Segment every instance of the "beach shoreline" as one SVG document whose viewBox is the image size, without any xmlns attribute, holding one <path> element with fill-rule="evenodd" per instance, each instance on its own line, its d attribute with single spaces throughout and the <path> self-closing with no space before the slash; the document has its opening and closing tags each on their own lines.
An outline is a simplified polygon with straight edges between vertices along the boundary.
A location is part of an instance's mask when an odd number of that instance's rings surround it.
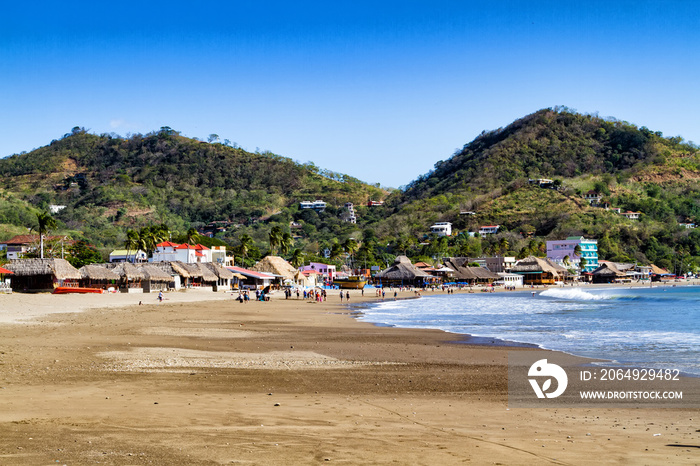
<svg viewBox="0 0 700 466">
<path fill-rule="evenodd" d="M 0 314 L 21 315 L 24 308 L 34 319 L 29 323 L 0 323 L 0 439 L 0 460 L 13 464 L 183 464 L 308 464 L 334 462 L 344 464 L 443 464 L 500 462 L 504 464 L 586 464 L 593 454 L 603 463 L 654 464 L 687 464 L 694 461 L 698 410 L 658 409 L 509 409 L 507 402 L 508 352 L 528 349 L 463 343 L 459 335 L 436 330 L 381 327 L 352 318 L 352 311 L 329 294 L 329 301 L 319 303 L 274 295 L 271 302 L 240 304 L 229 293 L 212 296 L 190 292 L 166 294 L 167 301 L 158 304 L 155 295 L 117 297 L 92 296 L 14 295 L 0 296 Z M 351 303 L 371 302 L 374 298 L 351 292 Z"/>
</svg>

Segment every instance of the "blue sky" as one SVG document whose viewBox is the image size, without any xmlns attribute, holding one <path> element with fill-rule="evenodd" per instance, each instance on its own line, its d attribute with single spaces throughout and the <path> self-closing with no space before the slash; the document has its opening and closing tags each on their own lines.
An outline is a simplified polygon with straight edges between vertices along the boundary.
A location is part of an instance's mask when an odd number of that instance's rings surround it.
<svg viewBox="0 0 700 466">
<path fill-rule="evenodd" d="M 95 133 L 146 133 L 168 125 L 186 136 L 204 139 L 213 132 L 252 151 L 258 148 L 386 186 L 404 186 L 485 130 L 495 129 L 542 108 L 563 105 L 587 114 L 597 112 L 700 144 L 700 2 L 690 1 L 394 1 L 282 2 L 261 0 L 240 2 L 29 2 L 4 5 L 0 23 L 0 157 L 43 146 L 80 125 Z"/>
</svg>

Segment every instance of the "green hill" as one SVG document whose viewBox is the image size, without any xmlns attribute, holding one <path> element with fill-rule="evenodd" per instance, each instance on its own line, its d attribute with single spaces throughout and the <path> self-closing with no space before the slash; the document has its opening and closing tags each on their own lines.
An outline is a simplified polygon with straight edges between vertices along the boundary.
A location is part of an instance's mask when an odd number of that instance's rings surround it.
<svg viewBox="0 0 700 466">
<path fill-rule="evenodd" d="M 246 255 L 253 259 L 267 252 L 271 230 L 277 226 L 293 240 L 292 248 L 307 252 L 307 259 L 327 248 L 338 261 L 349 255 L 358 266 L 384 265 L 399 253 L 429 261 L 444 255 L 475 255 L 493 253 L 513 255 L 542 254 L 544 241 L 578 234 L 599 239 L 601 259 L 649 263 L 684 271 L 700 265 L 700 229 L 686 229 L 678 223 L 700 223 L 700 150 L 691 143 L 624 122 L 557 108 L 541 110 L 496 130 L 484 133 L 400 191 L 389 193 L 355 179 L 269 153 L 251 153 L 234 146 L 186 138 L 166 127 L 154 133 L 127 138 L 90 134 L 79 127 L 43 148 L 0 160 L 0 235 L 7 236 L 36 224 L 36 212 L 54 204 L 68 206 L 57 215 L 63 230 L 107 250 L 124 242 L 126 230 L 164 222 L 180 239 L 189 228 L 222 219 L 230 223 L 216 238 L 236 247 L 249 235 L 252 241 Z M 500 233 L 481 239 L 462 234 L 440 239 L 428 234 L 431 223 L 449 220 L 457 233 L 474 232 L 482 225 L 501 224 Z M 299 209 L 299 201 L 322 199 L 330 204 L 323 213 Z M 603 206 L 590 205 L 583 197 L 591 189 L 603 194 Z M 626 219 L 611 208 L 642 212 L 640 220 Z M 354 202 L 357 225 L 346 221 L 350 213 L 343 207 L 346 202 Z M 386 199 L 384 207 L 366 207 L 366 200 Z M 532 181 L 545 178 L 552 181 L 543 185 Z"/>
<path fill-rule="evenodd" d="M 500 253 L 526 253 L 531 242 L 530 233 L 542 240 L 581 234 L 600 239 L 601 257 L 616 260 L 655 261 L 672 268 L 680 255 L 698 258 L 700 254 L 700 232 L 683 228 L 678 223 L 700 223 L 700 152 L 695 145 L 683 142 L 679 137 L 665 138 L 662 134 L 621 121 L 580 114 L 559 108 L 541 110 L 516 121 L 507 127 L 483 133 L 447 160 L 438 162 L 430 173 L 420 176 L 403 190 L 390 196 L 391 217 L 377 229 L 388 234 L 414 236 L 425 232 L 428 225 L 437 221 L 450 221 L 457 230 L 476 231 L 481 225 L 498 224 L 502 226 L 502 233 L 484 240 L 483 249 L 500 249 L 495 244 L 505 238 L 510 248 Z M 591 189 L 604 194 L 603 202 L 614 208 L 642 212 L 641 221 L 629 220 L 613 211 L 590 205 L 582 196 Z M 543 178 L 553 180 L 547 189 L 529 181 Z M 459 212 L 475 212 L 469 216 Z"/>
<path fill-rule="evenodd" d="M 51 204 L 68 206 L 56 216 L 68 229 L 81 230 L 89 242 L 109 248 L 124 242 L 126 228 L 136 228 L 155 223 L 166 223 L 173 231 L 182 233 L 191 227 L 223 219 L 243 229 L 271 218 L 289 230 L 289 222 L 302 215 L 297 206 L 299 201 L 323 199 L 330 203 L 327 212 L 319 215 L 335 221 L 339 232 L 355 229 L 338 218 L 338 210 L 347 202 L 359 204 L 386 196 L 386 191 L 348 176 L 321 169 L 312 164 L 304 164 L 270 153 L 251 153 L 239 148 L 217 143 L 208 143 L 184 137 L 168 127 L 157 132 L 125 138 L 91 134 L 78 127 L 62 138 L 31 152 L 0 159 L 0 188 L 9 194 L 5 203 L 0 202 L 0 223 L 31 227 L 36 221 L 31 209 L 44 210 Z M 305 236 L 308 241 L 317 241 L 321 235 L 315 231 L 317 225 L 313 224 Z M 261 241 L 267 236 L 266 231 L 248 231 Z M 319 214 L 312 213 L 311 220 L 318 223 Z"/>
</svg>

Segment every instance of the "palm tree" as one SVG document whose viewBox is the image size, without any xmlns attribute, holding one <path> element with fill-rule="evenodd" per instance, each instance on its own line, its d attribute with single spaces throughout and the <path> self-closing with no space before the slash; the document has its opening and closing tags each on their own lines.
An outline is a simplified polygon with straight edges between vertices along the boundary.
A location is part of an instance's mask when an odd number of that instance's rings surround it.
<svg viewBox="0 0 700 466">
<path fill-rule="evenodd" d="M 279 246 L 280 246 L 280 253 L 284 255 L 288 254 L 290 249 L 293 244 L 293 239 L 290 233 L 286 232 L 282 235 Z"/>
<path fill-rule="evenodd" d="M 199 236 L 200 236 L 196 229 L 196 228 L 193 227 L 187 230 L 187 243 L 192 245 L 196 244 L 199 240 Z"/>
<path fill-rule="evenodd" d="M 54 229 L 58 226 L 56 220 L 52 218 L 48 212 L 41 212 L 36 214 L 38 222 L 38 231 L 40 238 L 40 258 L 44 259 L 44 236 L 49 230 Z"/>
<path fill-rule="evenodd" d="M 331 248 L 330 259 L 334 260 L 339 258 L 343 252 L 343 247 L 339 244 L 340 243 L 334 242 Z"/>
<path fill-rule="evenodd" d="M 510 246 L 510 245 L 508 241 L 505 237 L 502 237 L 499 243 L 499 248 L 502 255 L 508 254 L 507 253 Z"/>
<path fill-rule="evenodd" d="M 277 225 L 271 228 L 269 235 L 270 249 L 271 254 L 274 254 L 276 248 L 280 246 L 282 241 L 283 234 L 282 230 L 280 226 Z"/>
<path fill-rule="evenodd" d="M 247 234 L 242 234 L 239 238 L 240 243 L 237 249 L 238 254 L 243 257 L 244 266 L 246 257 L 250 250 L 253 246 L 253 240 L 251 236 Z"/>
<path fill-rule="evenodd" d="M 291 260 L 290 261 L 291 265 L 297 268 L 304 264 L 304 254 L 301 250 L 301 249 L 298 248 L 293 251 Z"/>
<path fill-rule="evenodd" d="M 127 251 L 126 257 L 128 262 L 129 251 L 133 250 L 137 251 L 139 248 L 139 234 L 137 231 L 129 229 L 126 233 L 127 238 L 124 243 L 125 247 Z"/>
</svg>

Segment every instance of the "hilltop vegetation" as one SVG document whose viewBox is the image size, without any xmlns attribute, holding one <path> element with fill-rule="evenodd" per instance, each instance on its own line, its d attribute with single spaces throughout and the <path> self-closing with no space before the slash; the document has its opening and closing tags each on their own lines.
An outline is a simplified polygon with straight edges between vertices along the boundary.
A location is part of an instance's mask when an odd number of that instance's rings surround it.
<svg viewBox="0 0 700 466">
<path fill-rule="evenodd" d="M 218 233 L 216 238 L 231 247 L 249 263 L 270 252 L 272 236 L 286 235 L 280 250 L 286 257 L 313 259 L 327 248 L 337 265 L 351 257 L 357 265 L 385 265 L 398 253 L 429 262 L 445 255 L 504 254 L 522 256 L 528 254 L 544 255 L 544 241 L 578 235 L 599 239 L 600 258 L 621 261 L 653 262 L 680 272 L 700 265 L 700 230 L 680 228 L 679 224 L 700 222 L 700 153 L 694 144 L 625 122 L 556 108 L 541 110 L 496 130 L 484 133 L 400 191 L 389 193 L 348 176 L 321 169 L 310 163 L 302 164 L 271 153 L 251 153 L 231 145 L 185 138 L 167 126 L 154 133 L 123 138 L 112 135 L 93 135 L 79 128 L 43 148 L 1 160 L 0 222 L 8 233 L 35 223 L 36 212 L 54 203 L 68 206 L 57 215 L 63 229 L 106 250 L 124 244 L 126 230 L 164 223 L 176 238 L 184 238 L 187 230 L 218 219 L 230 222 L 225 232 Z M 481 239 L 458 234 L 448 239 L 428 236 L 429 226 L 436 221 L 450 221 L 457 233 L 476 232 L 481 225 L 501 224 L 500 233 Z M 299 210 L 298 201 L 318 199 L 328 202 L 326 211 Z M 591 206 L 582 196 L 591 189 L 603 194 L 602 206 Z M 630 220 L 603 206 L 641 212 L 641 220 Z M 358 224 L 346 222 L 350 214 L 342 205 L 353 201 Z M 383 207 L 366 207 L 367 199 L 387 199 Z M 542 187 L 529 180 L 542 178 L 553 180 Z"/>
<path fill-rule="evenodd" d="M 700 153 L 696 146 L 677 137 L 666 138 L 660 133 L 628 123 L 556 108 L 542 110 L 518 120 L 506 127 L 483 133 L 447 160 L 438 162 L 430 173 L 421 176 L 389 199 L 390 216 L 379 229 L 409 236 L 435 221 L 450 221 L 458 230 L 475 232 L 483 224 L 502 224 L 502 233 L 486 240 L 485 248 L 492 248 L 505 238 L 509 245 L 508 253 L 516 254 L 526 250 L 534 237 L 542 241 L 580 235 L 600 239 L 601 256 L 607 260 L 653 262 L 671 268 L 679 265 L 679 257 L 684 257 L 685 270 L 700 257 L 700 232 L 679 227 L 679 223 L 700 222 Z M 627 211 L 642 211 L 641 221 L 629 220 L 615 212 L 588 204 L 582 197 L 589 189 L 604 194 L 603 203 Z M 554 181 L 545 189 L 528 181 L 543 178 Z M 460 212 L 475 212 L 475 215 L 460 215 Z"/>
<path fill-rule="evenodd" d="M 94 135 L 77 126 L 72 132 L 46 146 L 31 152 L 0 159 L 0 174 L 3 188 L 13 195 L 5 202 L 0 202 L 0 223 L 31 227 L 36 218 L 31 207 L 44 210 L 51 204 L 68 206 L 57 215 L 67 229 L 80 229 L 86 239 L 100 246 L 112 247 L 124 242 L 126 228 L 137 228 L 154 223 L 166 223 L 172 231 L 183 232 L 192 227 L 216 220 L 225 220 L 242 227 L 253 225 L 276 214 L 279 220 L 292 220 L 298 201 L 322 198 L 341 205 L 346 202 L 363 203 L 370 198 L 380 199 L 387 194 L 377 186 L 371 186 L 351 177 L 321 169 L 312 164 L 301 164 L 271 153 L 251 153 L 237 147 L 218 143 L 207 143 L 182 136 L 168 127 L 154 133 L 123 138 L 112 135 Z"/>
</svg>

